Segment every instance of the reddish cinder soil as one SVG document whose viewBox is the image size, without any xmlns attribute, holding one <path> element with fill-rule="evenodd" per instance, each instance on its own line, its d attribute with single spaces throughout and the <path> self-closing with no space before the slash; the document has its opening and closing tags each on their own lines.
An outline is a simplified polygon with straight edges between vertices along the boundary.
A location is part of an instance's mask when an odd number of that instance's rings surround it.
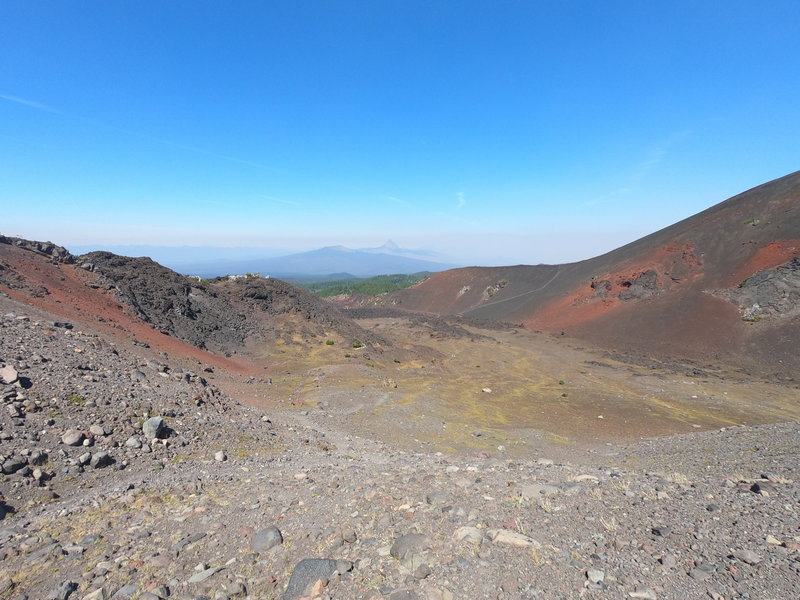
<svg viewBox="0 0 800 600">
<path fill-rule="evenodd" d="M 729 288 L 737 285 L 743 280 L 760 270 L 769 269 L 785 264 L 795 257 L 800 255 L 800 238 L 794 239 L 785 239 L 777 240 L 758 249 L 750 259 L 731 275 L 729 282 Z"/>
<path fill-rule="evenodd" d="M 129 307 L 120 303 L 112 291 L 91 288 L 98 276 L 71 264 L 58 264 L 46 261 L 40 256 L 29 251 L 9 245 L 1 245 L 0 250 L 4 263 L 25 277 L 26 288 L 2 288 L 12 298 L 57 315 L 67 321 L 97 329 L 123 341 L 134 339 L 147 344 L 156 352 L 166 352 L 173 356 L 194 360 L 241 374 L 255 374 L 258 367 L 245 360 L 228 358 L 210 353 L 157 331 L 134 316 Z M 30 289 L 45 287 L 49 293 L 36 297 L 29 296 Z"/>
</svg>

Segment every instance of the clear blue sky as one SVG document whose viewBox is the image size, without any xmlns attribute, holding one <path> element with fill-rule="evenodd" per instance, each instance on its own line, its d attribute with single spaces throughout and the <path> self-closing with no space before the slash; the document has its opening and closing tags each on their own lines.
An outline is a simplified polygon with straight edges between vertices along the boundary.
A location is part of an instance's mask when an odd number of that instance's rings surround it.
<svg viewBox="0 0 800 600">
<path fill-rule="evenodd" d="M 391 238 L 404 247 L 428 247 L 467 264 L 531 263 L 576 260 L 612 249 L 761 183 L 800 169 L 800 1 L 594 2 L 569 0 L 497 2 L 388 0 L 348 1 L 56 1 L 4 0 L 0 5 L 0 232 L 70 244 L 124 244 L 242 246 L 303 250 L 325 245 L 376 246 Z"/>
</svg>

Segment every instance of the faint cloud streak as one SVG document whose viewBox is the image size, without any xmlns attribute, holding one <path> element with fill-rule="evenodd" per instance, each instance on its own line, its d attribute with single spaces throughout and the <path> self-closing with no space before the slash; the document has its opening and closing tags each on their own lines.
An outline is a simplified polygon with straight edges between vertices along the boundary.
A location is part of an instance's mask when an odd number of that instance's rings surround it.
<svg viewBox="0 0 800 600">
<path fill-rule="evenodd" d="M 89 118 L 73 115 L 67 115 L 59 110 L 38 102 L 15 96 L 0 93 L 0 99 L 15 103 L 49 113 L 63 115 L 70 118 L 79 120 L 97 127 L 101 127 L 133 137 L 195 153 L 204 155 L 261 169 L 270 169 L 266 165 L 232 156 L 174 142 L 138 132 L 118 127 Z"/>
<path fill-rule="evenodd" d="M 392 196 L 383 196 L 383 198 L 401 206 L 405 208 L 415 208 L 415 206 L 411 203 L 402 199 Z"/>
<path fill-rule="evenodd" d="M 301 206 L 301 204 L 297 202 L 276 197 L 270 196 L 260 196 L 264 199 L 269 201 L 292 206 Z"/>
<path fill-rule="evenodd" d="M 460 210 L 463 209 L 466 203 L 465 201 L 464 194 L 463 192 L 457 192 L 456 195 L 458 203 L 456 208 Z"/>
<path fill-rule="evenodd" d="M 44 104 L 19 97 L 4 94 L 0 94 L 0 99 L 19 104 L 42 111 L 57 114 L 64 114 L 58 110 Z"/>
</svg>

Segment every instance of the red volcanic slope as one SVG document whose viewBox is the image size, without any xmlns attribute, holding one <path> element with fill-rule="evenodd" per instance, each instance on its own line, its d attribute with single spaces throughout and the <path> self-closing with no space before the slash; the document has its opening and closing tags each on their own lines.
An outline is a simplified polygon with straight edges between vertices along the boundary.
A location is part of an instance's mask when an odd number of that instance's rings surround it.
<svg viewBox="0 0 800 600">
<path fill-rule="evenodd" d="M 456 269 L 435 274 L 414 287 L 391 294 L 390 301 L 402 309 L 441 314 L 458 314 L 522 323 L 531 328 L 571 335 L 608 347 L 658 354 L 727 359 L 749 366 L 774 367 L 777 373 L 800 365 L 800 308 L 754 322 L 744 321 L 741 307 L 719 295 L 721 291 L 734 289 L 758 271 L 786 265 L 800 254 L 800 171 L 752 189 L 671 226 L 601 256 L 571 264 Z"/>
<path fill-rule="evenodd" d="M 102 332 L 120 340 L 136 340 L 146 343 L 156 351 L 168 353 L 173 356 L 193 359 L 235 372 L 252 374 L 256 372 L 255 367 L 246 362 L 216 355 L 161 333 L 134 315 L 130 307 L 121 303 L 113 292 L 103 289 L 96 285 L 97 275 L 84 270 L 73 264 L 59 263 L 37 253 L 9 244 L 0 243 L 0 275 L 4 272 L 11 275 L 6 282 L 0 281 L 0 290 L 15 300 L 48 312 L 55 317 L 72 322 L 78 327 L 85 327 Z"/>
</svg>

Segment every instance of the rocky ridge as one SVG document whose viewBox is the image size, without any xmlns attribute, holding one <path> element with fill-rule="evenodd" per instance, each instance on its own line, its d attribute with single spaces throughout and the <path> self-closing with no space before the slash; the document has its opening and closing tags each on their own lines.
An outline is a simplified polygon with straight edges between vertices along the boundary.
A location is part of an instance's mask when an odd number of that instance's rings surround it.
<svg viewBox="0 0 800 600">
<path fill-rule="evenodd" d="M 105 252 L 93 252 L 78 258 L 82 267 L 100 275 L 100 282 L 115 289 L 121 301 L 132 307 L 137 317 L 161 331 L 200 348 L 227 353 L 239 350 L 250 342 L 280 335 L 276 331 L 282 327 L 275 319 L 295 315 L 302 320 L 304 335 L 312 337 L 324 335 L 326 329 L 339 332 L 343 336 L 373 344 L 388 346 L 388 342 L 366 332 L 325 301 L 302 289 L 276 279 L 258 277 L 220 278 L 209 280 L 183 276 L 145 257 L 135 258 L 120 256 Z"/>
</svg>

